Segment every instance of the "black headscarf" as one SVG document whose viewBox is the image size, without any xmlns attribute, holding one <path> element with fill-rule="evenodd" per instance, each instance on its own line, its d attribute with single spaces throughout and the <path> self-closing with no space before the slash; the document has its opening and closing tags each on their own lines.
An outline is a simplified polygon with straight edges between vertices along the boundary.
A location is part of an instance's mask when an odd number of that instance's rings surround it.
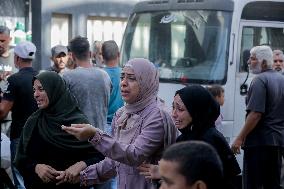
<svg viewBox="0 0 284 189">
<path fill-rule="evenodd" d="M 177 91 L 175 95 L 179 95 L 181 99 L 192 118 L 192 122 L 185 128 L 179 130 L 184 134 L 190 134 L 192 139 L 198 139 L 199 136 L 208 129 L 212 127 L 215 127 L 215 121 L 218 117 L 220 114 L 220 107 L 212 95 L 203 87 L 199 85 L 192 85 L 183 88 Z"/>
<path fill-rule="evenodd" d="M 222 161 L 224 172 L 225 179 L 224 182 L 226 186 L 225 188 L 232 188 L 232 178 L 240 173 L 240 169 L 238 163 L 227 142 L 222 134 L 215 129 L 215 121 L 220 114 L 220 108 L 219 104 L 215 101 L 214 97 L 203 87 L 199 85 L 192 85 L 177 91 L 175 95 L 179 94 L 181 98 L 192 118 L 192 123 L 183 129 L 179 130 L 183 133 L 177 138 L 177 142 L 184 141 L 195 140 L 199 140 L 204 141 L 212 145 L 217 151 Z"/>
<path fill-rule="evenodd" d="M 18 150 L 16 156 L 15 162 L 16 166 L 20 166 L 25 161 L 28 156 L 27 151 L 28 146 L 33 133 L 34 128 L 38 129 L 39 134 L 47 144 L 51 144 L 51 145 L 63 150 L 70 150 L 75 151 L 82 152 L 82 150 L 87 153 L 97 155 L 98 152 L 94 149 L 91 144 L 86 141 L 81 141 L 77 140 L 74 136 L 69 134 L 61 129 L 61 125 L 65 125 L 68 126 L 74 123 L 89 123 L 86 117 L 78 108 L 75 100 L 72 96 L 67 89 L 64 81 L 58 74 L 54 72 L 47 71 L 39 74 L 35 76 L 34 80 L 39 80 L 43 87 L 46 92 L 49 99 L 49 103 L 48 108 L 40 109 L 31 115 L 24 126 L 20 141 Z"/>
</svg>

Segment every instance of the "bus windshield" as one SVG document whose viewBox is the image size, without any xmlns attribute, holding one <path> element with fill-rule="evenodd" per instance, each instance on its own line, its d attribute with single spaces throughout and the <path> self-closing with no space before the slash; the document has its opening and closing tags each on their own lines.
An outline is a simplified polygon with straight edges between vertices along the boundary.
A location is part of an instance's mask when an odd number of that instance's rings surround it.
<svg viewBox="0 0 284 189">
<path fill-rule="evenodd" d="M 183 11 L 165 11 L 146 13 L 139 13 L 133 14 L 130 18 L 125 32 L 121 50 L 121 62 L 122 66 L 128 60 L 132 58 L 141 57 L 146 58 L 153 62 L 159 71 L 160 75 L 160 81 L 171 82 L 175 82 L 209 84 L 215 83 L 224 84 L 226 81 L 226 76 L 228 57 L 228 52 L 232 13 L 223 11 L 193 10 L 187 10 Z"/>
</svg>

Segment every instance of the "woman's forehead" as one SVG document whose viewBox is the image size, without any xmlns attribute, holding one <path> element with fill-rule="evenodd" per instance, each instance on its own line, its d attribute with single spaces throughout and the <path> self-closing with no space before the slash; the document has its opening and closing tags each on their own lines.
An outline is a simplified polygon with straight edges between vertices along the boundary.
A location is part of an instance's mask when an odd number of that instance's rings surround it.
<svg viewBox="0 0 284 189">
<path fill-rule="evenodd" d="M 181 106 L 184 106 L 184 104 L 179 94 L 178 94 L 174 96 L 174 103 L 176 103 Z"/>
<path fill-rule="evenodd" d="M 126 66 L 128 67 L 125 67 L 123 68 L 122 73 L 130 74 L 134 74 L 134 70 L 130 67 Z"/>
<path fill-rule="evenodd" d="M 33 83 L 34 86 L 42 86 L 41 82 L 37 79 L 35 79 Z"/>
</svg>

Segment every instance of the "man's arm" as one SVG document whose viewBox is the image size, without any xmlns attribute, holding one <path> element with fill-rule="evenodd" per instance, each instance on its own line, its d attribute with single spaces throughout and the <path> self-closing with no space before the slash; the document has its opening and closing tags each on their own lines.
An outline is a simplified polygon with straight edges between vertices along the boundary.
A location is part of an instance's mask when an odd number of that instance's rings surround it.
<svg viewBox="0 0 284 189">
<path fill-rule="evenodd" d="M 231 147 L 232 151 L 236 154 L 239 154 L 240 152 L 240 148 L 244 141 L 247 135 L 254 129 L 261 118 L 262 114 L 262 113 L 251 111 L 248 115 L 246 119 L 245 123 L 241 131 L 233 143 Z"/>
<path fill-rule="evenodd" d="M 7 116 L 8 112 L 12 109 L 13 105 L 14 102 L 12 101 L 10 101 L 2 99 L 2 100 L 0 104 L 0 120 L 2 120 Z"/>
</svg>

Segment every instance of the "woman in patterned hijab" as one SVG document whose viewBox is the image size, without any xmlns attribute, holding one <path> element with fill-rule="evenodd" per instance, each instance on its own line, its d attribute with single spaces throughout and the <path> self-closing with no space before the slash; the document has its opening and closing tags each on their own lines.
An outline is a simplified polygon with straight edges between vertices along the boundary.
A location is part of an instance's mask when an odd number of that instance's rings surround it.
<svg viewBox="0 0 284 189">
<path fill-rule="evenodd" d="M 87 186 L 97 183 L 103 182 L 104 180 L 113 176 L 118 175 L 118 189 L 131 188 L 140 188 L 149 189 L 154 187 L 152 182 L 140 174 L 136 167 L 145 162 L 152 163 L 156 163 L 161 157 L 162 152 L 166 146 L 171 144 L 175 141 L 176 131 L 170 116 L 162 102 L 157 96 L 159 85 L 159 78 L 158 73 L 154 65 L 146 59 L 139 58 L 135 58 L 126 63 L 121 75 L 121 91 L 122 97 L 127 104 L 117 111 L 113 119 L 112 125 L 114 129 L 114 136 L 112 137 L 99 130 L 87 125 L 81 124 L 70 127 L 63 127 L 63 129 L 82 140 L 87 139 L 93 144 L 96 149 L 106 156 L 104 160 L 96 164 L 90 166 L 81 172 L 81 184 Z"/>
</svg>

